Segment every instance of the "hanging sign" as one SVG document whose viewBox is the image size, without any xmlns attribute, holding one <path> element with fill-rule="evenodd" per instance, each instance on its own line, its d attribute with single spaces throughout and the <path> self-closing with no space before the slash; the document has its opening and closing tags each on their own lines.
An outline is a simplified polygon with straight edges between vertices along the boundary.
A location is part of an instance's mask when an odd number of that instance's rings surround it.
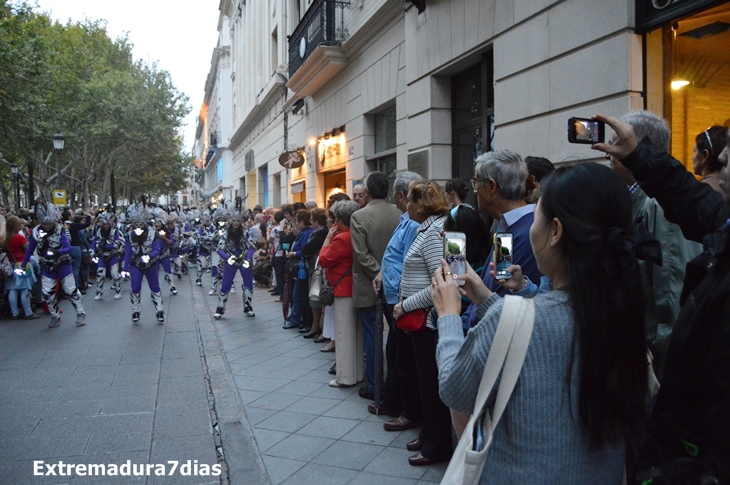
<svg viewBox="0 0 730 485">
<path fill-rule="evenodd" d="M 640 34 L 644 33 L 662 26 L 667 25 L 679 18 L 692 14 L 723 2 L 719 0 L 636 0 L 636 32 Z"/>
<path fill-rule="evenodd" d="M 280 155 L 279 160 L 280 165 L 286 168 L 291 169 L 297 168 L 301 167 L 304 163 L 304 158 L 301 152 L 297 150 L 292 151 L 286 151 Z"/>
</svg>

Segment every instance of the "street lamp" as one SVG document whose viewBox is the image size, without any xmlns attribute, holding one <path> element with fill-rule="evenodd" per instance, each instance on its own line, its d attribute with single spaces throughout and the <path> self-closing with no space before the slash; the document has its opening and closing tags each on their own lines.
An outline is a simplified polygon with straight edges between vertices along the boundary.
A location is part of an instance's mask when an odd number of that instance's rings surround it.
<svg viewBox="0 0 730 485">
<path fill-rule="evenodd" d="M 10 163 L 10 168 L 13 179 L 14 190 L 15 198 L 15 210 L 16 214 L 19 213 L 20 203 L 19 191 L 18 176 L 18 165 L 14 163 Z"/>
<path fill-rule="evenodd" d="M 54 148 L 56 152 L 57 178 L 55 184 L 56 188 L 60 188 L 61 164 L 61 152 L 64 147 L 64 136 L 60 133 L 56 133 L 53 138 L 53 142 Z"/>
</svg>

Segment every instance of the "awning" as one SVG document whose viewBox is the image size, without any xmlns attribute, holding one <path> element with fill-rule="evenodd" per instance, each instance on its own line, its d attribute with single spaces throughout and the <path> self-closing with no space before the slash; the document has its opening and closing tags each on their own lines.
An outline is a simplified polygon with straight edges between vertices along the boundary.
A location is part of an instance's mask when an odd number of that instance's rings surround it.
<svg viewBox="0 0 730 485">
<path fill-rule="evenodd" d="M 291 190 L 292 194 L 294 194 L 301 193 L 304 189 L 304 182 L 298 182 L 300 183 L 295 183 L 291 184 Z"/>
</svg>

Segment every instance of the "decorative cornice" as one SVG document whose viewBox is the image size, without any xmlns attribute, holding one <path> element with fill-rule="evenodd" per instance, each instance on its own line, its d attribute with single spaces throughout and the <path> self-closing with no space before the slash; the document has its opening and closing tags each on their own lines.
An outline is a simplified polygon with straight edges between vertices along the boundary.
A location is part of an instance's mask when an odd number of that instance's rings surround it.
<svg viewBox="0 0 730 485">
<path fill-rule="evenodd" d="M 226 56 L 230 56 L 230 47 L 228 46 L 214 48 L 211 60 L 211 67 L 205 83 L 205 89 L 204 104 L 208 105 L 211 97 L 214 85 L 217 79 L 219 65 L 222 57 Z"/>
<path fill-rule="evenodd" d="M 257 97 L 254 103 L 243 118 L 243 120 L 231 138 L 228 147 L 235 151 L 243 140 L 248 132 L 260 119 L 269 107 L 272 102 L 285 93 L 286 89 L 285 80 L 283 76 L 278 75 L 278 72 L 274 72 L 268 83 Z"/>
<path fill-rule="evenodd" d="M 324 86 L 348 65 L 349 59 L 341 46 L 334 46 L 320 45 L 314 51 L 305 61 L 300 68 L 296 71 L 287 84 L 287 87 L 293 91 L 300 97 L 311 96 Z"/>
</svg>

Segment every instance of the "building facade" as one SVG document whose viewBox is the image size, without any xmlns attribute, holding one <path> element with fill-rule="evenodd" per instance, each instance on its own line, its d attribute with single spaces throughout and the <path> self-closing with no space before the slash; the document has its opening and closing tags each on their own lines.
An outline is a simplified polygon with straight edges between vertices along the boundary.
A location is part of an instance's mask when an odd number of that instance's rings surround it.
<svg viewBox="0 0 730 485">
<path fill-rule="evenodd" d="M 600 113 L 617 116 L 639 109 L 648 109 L 666 118 L 673 128 L 672 154 L 690 167 L 694 137 L 709 126 L 728 122 L 730 115 L 727 99 L 730 88 L 730 3 L 716 0 L 413 0 L 287 0 L 257 2 L 221 1 L 221 25 L 228 25 L 231 41 L 231 73 L 218 79 L 231 86 L 228 102 L 232 127 L 226 143 L 232 154 L 230 171 L 224 167 L 222 185 L 243 199 L 248 207 L 314 199 L 322 206 L 334 191 L 349 192 L 371 170 L 383 170 L 393 180 L 398 171 L 409 169 L 440 182 L 455 177 L 467 180 L 473 176 L 473 160 L 487 150 L 508 148 L 526 156 L 545 156 L 557 164 L 600 159 L 586 146 L 567 143 L 567 118 Z M 284 168 L 277 160 L 288 152 L 298 152 L 305 161 L 299 168 Z"/>
</svg>

